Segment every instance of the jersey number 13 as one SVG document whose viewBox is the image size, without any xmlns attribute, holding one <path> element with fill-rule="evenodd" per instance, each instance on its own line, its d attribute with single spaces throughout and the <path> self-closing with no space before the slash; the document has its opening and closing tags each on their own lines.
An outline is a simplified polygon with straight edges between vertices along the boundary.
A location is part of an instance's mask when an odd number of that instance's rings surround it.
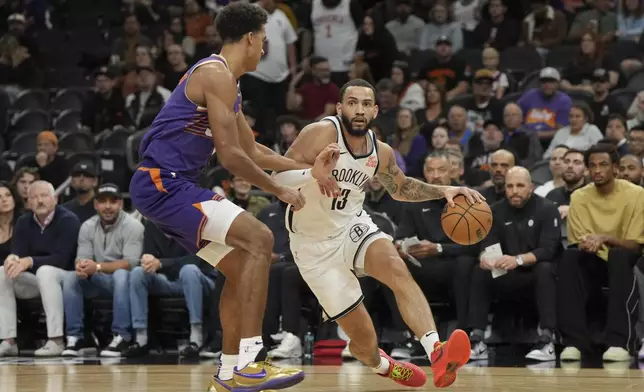
<svg viewBox="0 0 644 392">
<path fill-rule="evenodd" d="M 341 196 L 339 197 L 333 198 L 332 203 L 331 210 L 340 210 L 344 209 L 347 203 L 349 194 L 350 194 L 351 190 L 349 189 L 345 189 L 341 190 Z"/>
</svg>

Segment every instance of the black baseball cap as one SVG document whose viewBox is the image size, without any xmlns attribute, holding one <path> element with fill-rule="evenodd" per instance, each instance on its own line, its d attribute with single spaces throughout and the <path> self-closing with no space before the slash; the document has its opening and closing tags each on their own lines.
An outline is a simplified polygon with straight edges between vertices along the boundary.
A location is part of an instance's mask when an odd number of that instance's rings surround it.
<svg viewBox="0 0 644 392">
<path fill-rule="evenodd" d="M 105 183 L 99 187 L 96 194 L 96 198 L 98 199 L 102 198 L 111 197 L 118 199 L 122 199 L 121 193 L 119 188 L 116 184 L 110 183 Z"/>
<path fill-rule="evenodd" d="M 609 82 L 610 78 L 609 73 L 606 69 L 601 68 L 594 70 L 592 77 L 592 81 L 594 82 L 601 83 L 605 83 Z"/>
<path fill-rule="evenodd" d="M 106 66 L 102 66 L 97 69 L 95 73 L 95 77 L 101 76 L 105 76 L 111 79 L 113 79 L 117 77 L 118 76 L 116 72 L 110 67 Z"/>
<path fill-rule="evenodd" d="M 97 177 L 98 175 L 97 170 L 95 166 L 92 162 L 79 162 L 74 165 L 71 171 L 72 176 L 80 174 L 91 177 Z"/>
<path fill-rule="evenodd" d="M 436 45 L 446 44 L 451 46 L 452 44 L 452 43 L 449 37 L 445 35 L 441 36 L 436 40 Z"/>
</svg>

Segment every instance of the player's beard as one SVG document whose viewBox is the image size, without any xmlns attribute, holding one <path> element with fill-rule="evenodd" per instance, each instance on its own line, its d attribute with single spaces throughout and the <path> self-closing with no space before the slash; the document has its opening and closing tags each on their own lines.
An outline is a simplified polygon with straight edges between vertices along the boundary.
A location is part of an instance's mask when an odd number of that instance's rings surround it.
<svg viewBox="0 0 644 392">
<path fill-rule="evenodd" d="M 354 129 L 353 127 L 352 120 L 347 117 L 346 115 L 342 114 L 341 117 L 342 122 L 345 128 L 349 133 L 350 135 L 358 137 L 363 136 L 367 134 L 371 124 L 371 121 L 367 121 L 366 117 L 364 118 L 365 120 L 365 128 L 363 129 Z"/>
</svg>

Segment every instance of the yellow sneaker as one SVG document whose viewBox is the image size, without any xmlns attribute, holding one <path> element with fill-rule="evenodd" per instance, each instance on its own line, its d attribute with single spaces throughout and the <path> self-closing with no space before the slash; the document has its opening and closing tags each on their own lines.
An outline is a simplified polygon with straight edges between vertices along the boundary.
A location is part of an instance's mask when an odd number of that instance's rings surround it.
<svg viewBox="0 0 644 392">
<path fill-rule="evenodd" d="M 304 379 L 305 375 L 303 371 L 298 369 L 283 369 L 273 365 L 268 361 L 263 361 L 259 362 L 253 362 L 249 364 L 241 370 L 235 368 L 233 378 L 236 386 L 228 390 L 232 392 L 243 391 L 261 391 L 269 389 L 283 389 L 288 388 L 300 383 Z"/>
</svg>

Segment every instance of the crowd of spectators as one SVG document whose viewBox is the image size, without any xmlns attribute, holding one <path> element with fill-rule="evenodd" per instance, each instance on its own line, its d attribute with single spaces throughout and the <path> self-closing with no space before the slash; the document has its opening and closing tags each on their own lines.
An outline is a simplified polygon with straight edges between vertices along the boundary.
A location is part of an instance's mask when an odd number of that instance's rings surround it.
<svg viewBox="0 0 644 392">
<path fill-rule="evenodd" d="M 644 243 L 644 3 L 640 0 L 257 0 L 269 14 L 264 56 L 257 70 L 242 77 L 243 111 L 258 140 L 283 154 L 306 124 L 334 114 L 340 86 L 349 79 L 362 78 L 374 84 L 380 112 L 370 128 L 394 148 L 398 164 L 407 174 L 437 185 L 463 184 L 480 190 L 492 207 L 494 227 L 482 244 L 466 247 L 451 243 L 438 224 L 444 200 L 405 205 L 391 199 L 376 178 L 367 183 L 365 207 L 396 240 L 417 236 L 421 243 L 400 254 L 431 303 L 445 303 L 454 309 L 453 324 L 470 332 L 473 360 L 488 359 L 497 314 L 514 305 L 527 310 L 537 337 L 525 357 L 538 361 L 555 360 L 555 344 L 562 344 L 561 360 L 576 361 L 600 348 L 605 361 L 628 361 L 637 353 L 644 331 L 634 332 L 644 313 L 644 261 L 641 250 Z M 87 137 L 89 150 L 120 134 L 132 140 L 149 126 L 191 64 L 221 49 L 213 19 L 224 0 L 99 0 L 89 27 L 80 1 L 13 1 L 0 4 L 0 107 L 6 114 L 0 121 L 5 151 L 0 159 L 0 282 L 0 356 L 18 354 L 16 299 L 42 298 L 48 339 L 35 356 L 75 356 L 98 347 L 84 328 L 84 298 L 113 298 L 112 340 L 99 353 L 104 356 L 139 356 L 149 352 L 147 296 L 183 296 L 189 316 L 189 343 L 180 349 L 183 356 L 214 356 L 219 344 L 208 340 L 203 315 L 205 298 L 215 302 L 221 278 L 208 264 L 186 252 L 152 224 L 126 212 L 129 172 L 113 180 L 111 165 L 87 150 L 88 160 L 70 159 L 68 141 Z M 230 177 L 210 161 L 201 179 L 267 224 L 275 238 L 263 337 L 275 358 L 299 357 L 302 353 L 302 310 L 315 301 L 293 262 L 283 221 L 283 206 L 254 191 L 246 178 Z M 392 294 L 368 278 L 361 279 L 370 311 L 387 314 L 383 325 L 398 336 L 391 355 L 407 359 L 418 353 L 418 343 L 400 317 Z M 79 63 L 68 64 L 75 52 Z"/>
</svg>

